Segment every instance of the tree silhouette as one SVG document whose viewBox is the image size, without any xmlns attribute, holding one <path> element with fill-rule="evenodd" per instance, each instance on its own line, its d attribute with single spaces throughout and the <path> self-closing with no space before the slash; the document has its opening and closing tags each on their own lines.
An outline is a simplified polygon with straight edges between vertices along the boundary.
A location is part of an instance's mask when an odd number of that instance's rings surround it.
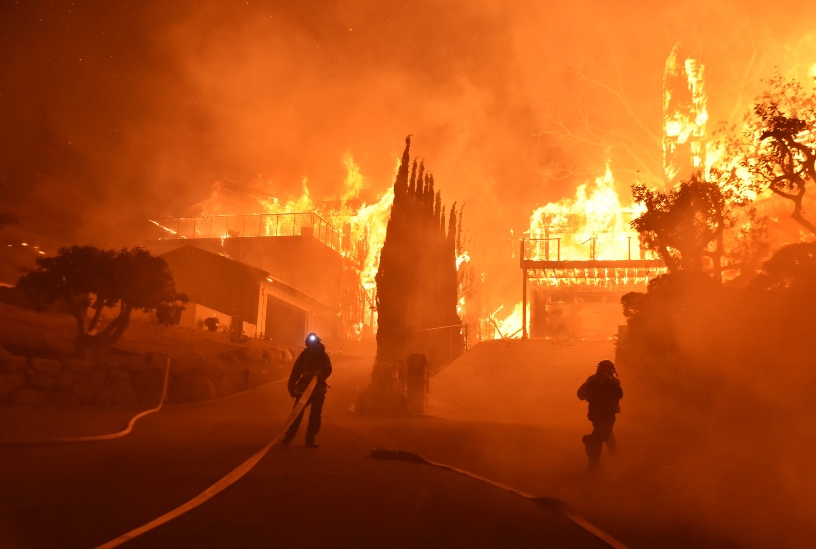
<svg viewBox="0 0 816 549">
<path fill-rule="evenodd" d="M 66 302 L 77 323 L 78 336 L 75 341 L 76 354 L 82 355 L 89 349 L 101 350 L 113 346 L 128 327 L 133 310 L 155 311 L 160 322 L 166 325 L 178 324 L 187 299 L 185 295 L 176 292 L 173 277 L 165 260 L 142 248 L 115 250 L 104 250 L 91 246 L 73 246 L 69 248 L 61 248 L 55 256 L 37 258 L 38 268 L 20 278 L 18 285 L 35 304 L 42 307 L 61 298 Z M 104 309 L 118 307 L 118 314 L 102 328 L 101 322 Z M 88 307 L 94 312 L 88 320 Z"/>
<path fill-rule="evenodd" d="M 451 209 L 449 221 L 446 225 L 441 195 L 436 189 L 433 175 L 427 172 L 423 161 L 410 161 L 410 135 L 406 140 L 406 145 L 394 184 L 394 200 L 376 278 L 378 319 L 377 348 L 377 364 L 396 366 L 403 364 L 410 346 L 417 346 L 418 335 L 431 328 L 458 326 L 461 322 L 456 311 L 458 296 L 458 277 L 456 267 L 456 241 L 458 227 L 455 206 Z M 453 348 L 454 353 L 458 353 L 462 345 L 459 341 Z"/>
<path fill-rule="evenodd" d="M 768 80 L 768 87 L 755 101 L 752 110 L 746 114 L 741 135 L 736 134 L 733 127 L 727 131 L 723 146 L 723 160 L 720 167 L 712 171 L 713 176 L 719 179 L 722 187 L 744 202 L 751 200 L 745 195 L 762 193 L 766 189 L 794 204 L 791 218 L 811 233 L 816 235 L 816 225 L 804 217 L 803 201 L 808 188 L 816 183 L 816 93 L 805 91 L 799 82 L 785 79 L 778 74 Z"/>
<path fill-rule="evenodd" d="M 632 189 L 635 202 L 644 204 L 647 210 L 630 223 L 637 230 L 646 249 L 657 252 L 664 261 L 670 272 L 676 272 L 681 270 L 700 271 L 704 270 L 704 258 L 710 258 L 715 272 L 719 274 L 722 249 L 723 232 L 727 225 L 725 200 L 719 186 L 705 181 L 696 173 L 689 181 L 680 183 L 676 188 L 665 192 L 649 188 L 644 185 L 634 185 Z M 714 242 L 714 248 L 709 247 Z"/>
</svg>

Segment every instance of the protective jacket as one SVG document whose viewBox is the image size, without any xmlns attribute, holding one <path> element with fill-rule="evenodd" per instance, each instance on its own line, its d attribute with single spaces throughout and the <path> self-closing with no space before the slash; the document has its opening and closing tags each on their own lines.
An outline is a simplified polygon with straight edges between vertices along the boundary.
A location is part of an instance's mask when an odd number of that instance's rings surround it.
<svg viewBox="0 0 816 549">
<path fill-rule="evenodd" d="M 288 383 L 288 388 L 290 395 L 294 397 L 303 393 L 313 377 L 317 376 L 317 383 L 312 394 L 321 394 L 326 392 L 328 387 L 326 380 L 332 373 L 332 367 L 330 359 L 322 342 L 305 348 L 298 357 L 295 362 Z"/>
<path fill-rule="evenodd" d="M 581 386 L 578 390 L 577 395 L 580 400 L 585 400 L 589 403 L 588 418 L 591 421 L 610 418 L 614 418 L 615 414 L 620 411 L 619 401 L 623 396 L 623 392 L 618 379 L 614 377 L 596 374 L 589 377 Z"/>
</svg>

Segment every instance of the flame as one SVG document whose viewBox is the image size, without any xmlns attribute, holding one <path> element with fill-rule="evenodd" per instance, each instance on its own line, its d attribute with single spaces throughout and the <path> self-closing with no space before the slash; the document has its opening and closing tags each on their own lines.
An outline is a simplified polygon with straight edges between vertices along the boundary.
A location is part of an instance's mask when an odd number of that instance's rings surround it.
<svg viewBox="0 0 816 549">
<path fill-rule="evenodd" d="M 467 263 L 470 262 L 470 257 L 468 252 L 467 251 L 463 251 L 457 256 L 456 261 L 456 265 L 457 271 L 459 270 L 462 265 Z"/>
<path fill-rule="evenodd" d="M 579 185 L 574 196 L 537 208 L 531 215 L 525 259 L 541 261 L 567 261 L 646 259 L 641 256 L 638 233 L 630 226 L 631 221 L 645 211 L 645 206 L 631 202 L 623 203 L 616 190 L 611 165 L 607 161 L 603 175 L 595 179 L 594 184 L 586 183 Z M 585 268 L 571 269 L 571 275 L 566 277 L 553 266 L 530 272 L 532 286 L 569 287 L 577 290 L 618 288 L 645 284 L 652 278 L 664 272 L 666 268 L 598 268 L 588 264 Z M 493 325 L 493 338 L 516 338 L 522 335 L 522 303 L 518 302 L 503 318 L 497 316 L 501 307 L 481 323 Z"/>
<path fill-rule="evenodd" d="M 675 181 L 678 177 L 684 178 L 690 175 L 688 171 L 700 171 L 706 168 L 706 127 L 708 119 L 707 98 L 704 89 L 705 85 L 704 66 L 695 59 L 687 57 L 681 65 L 678 59 L 679 45 L 675 45 L 666 61 L 663 82 L 663 156 L 664 174 L 667 184 Z"/>
<path fill-rule="evenodd" d="M 236 207 L 250 212 L 238 216 L 269 214 L 260 218 L 265 225 L 260 228 L 260 236 L 296 234 L 296 223 L 287 221 L 284 227 L 276 214 L 302 214 L 315 213 L 327 220 L 336 230 L 342 230 L 344 243 L 339 251 L 359 272 L 359 281 L 370 307 L 375 303 L 376 284 L 375 279 L 379 267 L 380 253 L 385 240 L 387 227 L 394 199 L 393 187 L 389 184 L 387 189 L 377 201 L 372 203 L 352 204 L 353 200 L 359 197 L 366 181 L 361 169 L 351 154 L 345 154 L 342 159 L 346 172 L 339 204 L 323 207 L 316 205 L 312 198 L 307 177 L 302 178 L 300 195 L 284 202 L 276 197 L 265 194 L 264 190 L 270 186 L 270 182 L 259 179 L 243 186 L 230 183 L 218 183 L 214 185 L 211 197 L 199 204 L 204 210 L 222 212 Z M 224 245 L 225 239 L 239 234 L 232 235 L 227 224 L 223 228 L 219 225 L 218 237 Z M 465 251 L 457 256 L 457 270 L 471 260 Z M 153 220 L 152 223 L 173 234 L 177 233 Z M 394 174 L 399 169 L 400 159 L 396 158 Z M 352 327 L 358 333 L 362 332 L 362 325 Z M 464 307 L 464 296 L 459 301 L 459 306 Z M 376 316 L 372 321 L 376 326 Z"/>
<path fill-rule="evenodd" d="M 512 311 L 501 320 L 496 316 L 503 308 L 503 306 L 496 310 L 489 318 L 494 327 L 494 339 L 517 339 L 521 337 L 522 333 L 522 303 L 518 302 L 514 307 Z"/>
<path fill-rule="evenodd" d="M 281 204 L 279 199 L 275 197 L 263 198 L 257 199 L 263 208 L 263 213 L 307 213 L 314 212 L 316 208 L 312 200 L 308 185 L 308 179 L 304 176 L 301 182 L 301 194 L 299 198 L 287 201 L 285 204 Z"/>
<path fill-rule="evenodd" d="M 149 218 L 149 222 L 155 225 L 161 229 L 174 235 L 177 235 L 177 231 L 175 231 Z"/>
<path fill-rule="evenodd" d="M 363 186 L 364 180 L 359 167 L 354 161 L 353 157 L 347 153 L 344 157 L 342 161 L 347 171 L 347 175 L 344 184 L 344 190 L 341 199 L 344 202 L 358 197 Z"/>
<path fill-rule="evenodd" d="M 639 257 L 638 234 L 628 224 L 643 211 L 643 205 L 633 204 L 623 205 L 615 188 L 615 183 L 609 162 L 607 162 L 604 175 L 595 179 L 592 189 L 587 183 L 578 186 L 574 198 L 566 198 L 554 203 L 550 203 L 535 210 L 530 219 L 529 235 L 531 239 L 528 259 L 541 260 L 553 260 L 626 259 Z M 549 239 L 548 254 L 545 242 L 534 239 Z"/>
</svg>

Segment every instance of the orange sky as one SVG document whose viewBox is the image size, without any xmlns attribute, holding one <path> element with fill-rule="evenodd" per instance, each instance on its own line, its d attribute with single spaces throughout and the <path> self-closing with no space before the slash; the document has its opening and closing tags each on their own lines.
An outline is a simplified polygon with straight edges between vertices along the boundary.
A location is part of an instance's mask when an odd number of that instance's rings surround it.
<svg viewBox="0 0 816 549">
<path fill-rule="evenodd" d="M 660 172 L 661 68 L 672 46 L 679 41 L 706 65 L 711 120 L 736 119 L 774 66 L 801 74 L 816 61 L 816 6 L 806 1 L 775 3 L 772 12 L 760 2 L 621 2 L 581 0 L 565 3 L 483 1 L 390 3 L 382 2 L 299 2 L 282 9 L 279 2 L 120 2 L 5 2 L 0 5 L 0 202 L 23 211 L 36 211 L 82 230 L 76 241 L 97 234 L 118 245 L 139 243 L 146 218 L 196 213 L 190 207 L 207 197 L 215 180 L 249 181 L 259 175 L 271 182 L 270 193 L 283 197 L 299 192 L 301 177 L 308 176 L 314 198 L 336 198 L 345 175 L 343 156 L 351 153 L 374 190 L 386 190 L 406 134 L 414 134 L 414 152 L 426 158 L 446 202 L 466 202 L 466 223 L 477 239 L 474 254 L 497 266 L 509 256 L 509 229 L 524 230 L 534 206 L 572 194 L 576 184 L 601 175 L 608 156 L 622 193 L 634 179 L 634 170 Z"/>
</svg>

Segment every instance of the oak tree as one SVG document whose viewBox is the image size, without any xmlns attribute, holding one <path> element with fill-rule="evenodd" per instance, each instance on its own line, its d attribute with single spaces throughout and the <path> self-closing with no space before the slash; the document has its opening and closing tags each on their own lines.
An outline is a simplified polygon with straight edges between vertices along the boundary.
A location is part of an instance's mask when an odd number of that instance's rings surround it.
<svg viewBox="0 0 816 549">
<path fill-rule="evenodd" d="M 133 311 L 155 312 L 160 322 L 166 325 L 178 324 L 188 298 L 177 292 L 172 274 L 166 261 L 143 248 L 124 249 L 117 251 L 100 249 L 93 246 L 75 246 L 60 249 L 56 255 L 37 258 L 37 269 L 20 278 L 18 285 L 39 308 L 59 300 L 63 299 L 76 322 L 78 334 L 74 344 L 78 355 L 90 350 L 102 350 L 113 346 L 127 329 Z M 103 326 L 103 311 L 111 308 L 118 310 L 116 316 Z"/>
</svg>

